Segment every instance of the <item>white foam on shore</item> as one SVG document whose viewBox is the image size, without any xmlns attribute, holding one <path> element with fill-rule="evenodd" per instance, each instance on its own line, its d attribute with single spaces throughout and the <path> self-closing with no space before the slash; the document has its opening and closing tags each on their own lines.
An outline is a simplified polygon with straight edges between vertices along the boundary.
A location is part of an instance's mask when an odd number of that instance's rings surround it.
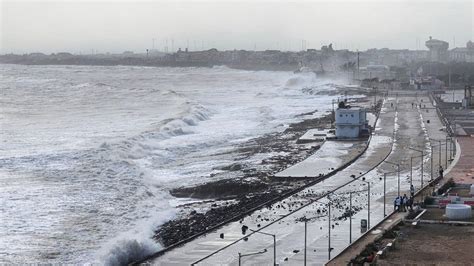
<svg viewBox="0 0 474 266">
<path fill-rule="evenodd" d="M 105 245 L 104 244 L 96 257 L 101 258 L 97 262 L 103 265 L 127 265 L 132 262 L 142 259 L 151 254 L 163 248 L 155 241 L 150 237 L 154 235 L 154 232 L 158 226 L 167 221 L 174 218 L 176 214 L 174 210 L 159 212 L 153 217 L 139 222 L 132 230 L 121 233 L 116 237 L 109 240 Z"/>
</svg>

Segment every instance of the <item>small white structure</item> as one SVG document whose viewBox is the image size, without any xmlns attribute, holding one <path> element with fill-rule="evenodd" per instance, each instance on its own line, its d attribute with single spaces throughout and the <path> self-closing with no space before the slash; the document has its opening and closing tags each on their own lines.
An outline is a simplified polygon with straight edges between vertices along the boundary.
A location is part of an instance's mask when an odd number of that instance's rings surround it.
<svg viewBox="0 0 474 266">
<path fill-rule="evenodd" d="M 346 106 L 342 101 L 335 113 L 336 136 L 338 139 L 351 138 L 358 138 L 364 134 L 368 134 L 368 123 L 366 115 L 366 109 L 358 107 L 354 107 Z"/>
<path fill-rule="evenodd" d="M 326 138 L 328 131 L 329 130 L 321 129 L 309 129 L 304 135 L 300 137 L 297 141 L 298 144 L 304 143 L 317 142 L 322 142 L 327 139 Z"/>
<path fill-rule="evenodd" d="M 471 207 L 470 205 L 462 204 L 448 204 L 446 207 L 446 217 L 449 219 L 459 219 L 461 220 L 466 219 L 470 219 L 472 216 L 472 212 Z"/>
</svg>

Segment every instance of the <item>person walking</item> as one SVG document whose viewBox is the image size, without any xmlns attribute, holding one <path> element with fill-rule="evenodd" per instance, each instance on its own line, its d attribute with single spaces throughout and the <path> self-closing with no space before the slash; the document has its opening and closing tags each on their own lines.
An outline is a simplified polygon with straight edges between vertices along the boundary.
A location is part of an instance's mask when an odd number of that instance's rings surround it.
<svg viewBox="0 0 474 266">
<path fill-rule="evenodd" d="M 442 166 L 440 164 L 439 169 L 439 177 L 442 178 L 443 178 L 443 173 L 444 171 Z"/>
<path fill-rule="evenodd" d="M 395 200 L 396 211 L 400 212 L 401 211 L 400 208 L 401 202 L 401 198 L 399 195 Z"/>
<path fill-rule="evenodd" d="M 410 191 L 411 197 L 414 197 L 415 189 L 413 185 L 413 183 L 410 187 Z"/>
<path fill-rule="evenodd" d="M 402 207 L 402 211 L 405 212 L 407 211 L 408 199 L 406 194 L 404 194 L 404 195 L 401 202 Z"/>
<path fill-rule="evenodd" d="M 408 200 L 408 205 L 410 208 L 411 213 L 413 210 L 413 201 L 414 201 L 413 197 L 410 197 Z"/>
</svg>

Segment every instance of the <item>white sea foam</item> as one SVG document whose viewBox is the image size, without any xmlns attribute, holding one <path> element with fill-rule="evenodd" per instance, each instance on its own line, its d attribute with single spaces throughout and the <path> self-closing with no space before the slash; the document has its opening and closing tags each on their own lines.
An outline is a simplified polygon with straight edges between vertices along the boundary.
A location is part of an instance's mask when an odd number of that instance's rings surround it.
<svg viewBox="0 0 474 266">
<path fill-rule="evenodd" d="M 154 217 L 147 220 L 141 221 L 131 230 L 121 233 L 116 237 L 109 240 L 98 252 L 97 256 L 98 260 L 97 262 L 103 265 L 127 265 L 135 261 L 142 259 L 151 254 L 163 248 L 155 241 L 150 237 L 154 235 L 154 230 L 162 223 L 174 217 L 175 215 L 174 211 L 165 211 L 156 214 Z"/>
</svg>

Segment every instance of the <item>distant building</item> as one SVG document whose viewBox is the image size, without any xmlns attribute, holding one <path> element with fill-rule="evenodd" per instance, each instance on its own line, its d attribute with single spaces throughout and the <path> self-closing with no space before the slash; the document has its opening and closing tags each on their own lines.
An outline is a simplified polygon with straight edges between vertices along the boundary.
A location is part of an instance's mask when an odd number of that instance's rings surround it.
<svg viewBox="0 0 474 266">
<path fill-rule="evenodd" d="M 360 67 L 359 73 L 360 71 L 360 79 L 370 79 L 377 78 L 381 80 L 386 79 L 390 79 L 394 78 L 394 73 L 390 71 L 389 67 L 385 65 L 368 65 L 365 67 Z"/>
<path fill-rule="evenodd" d="M 468 41 L 466 45 L 466 47 L 458 47 L 451 50 L 450 51 L 450 60 L 457 62 L 474 62 L 474 44 L 472 41 Z"/>
<path fill-rule="evenodd" d="M 425 44 L 429 49 L 429 60 L 432 62 L 446 62 L 448 59 L 448 53 L 449 43 L 441 40 L 434 39 L 430 36 L 428 41 L 425 42 Z"/>
<path fill-rule="evenodd" d="M 427 76 L 425 77 L 417 77 L 410 80 L 410 86 L 412 89 L 419 90 L 439 90 L 443 88 L 445 84 L 442 81 L 431 76 Z"/>
<path fill-rule="evenodd" d="M 335 116 L 336 133 L 336 137 L 341 139 L 348 138 L 357 138 L 362 136 L 368 134 L 368 122 L 366 116 L 366 109 L 358 107 L 354 107 L 346 106 L 342 101 L 336 111 Z"/>
</svg>

